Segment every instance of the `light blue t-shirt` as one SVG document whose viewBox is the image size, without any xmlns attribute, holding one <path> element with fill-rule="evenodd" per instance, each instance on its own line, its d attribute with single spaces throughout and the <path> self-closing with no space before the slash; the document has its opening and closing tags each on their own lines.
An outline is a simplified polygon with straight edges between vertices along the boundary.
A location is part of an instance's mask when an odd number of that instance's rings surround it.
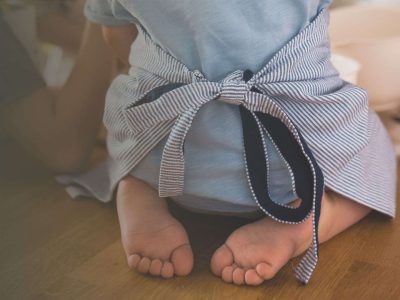
<svg viewBox="0 0 400 300">
<path fill-rule="evenodd" d="M 217 81 L 236 70 L 250 69 L 255 73 L 269 61 L 275 53 L 306 26 L 331 0 L 165 0 L 110 0 L 104 1 L 88 0 L 85 10 L 86 16 L 92 21 L 111 26 L 133 23 L 141 24 L 154 41 L 192 70 L 199 69 L 209 80 Z M 253 200 L 246 180 L 242 140 L 242 130 L 238 108 L 218 101 L 212 101 L 201 109 L 193 123 L 185 144 L 185 189 L 191 193 L 176 199 L 186 205 L 204 210 L 225 211 L 253 211 L 257 206 Z M 274 201 L 286 203 L 294 199 L 290 174 L 271 142 L 267 142 L 267 146 L 270 165 L 270 194 Z M 164 142 L 160 143 L 131 173 L 156 187 Z"/>
<path fill-rule="evenodd" d="M 120 25 L 132 23 L 140 23 L 152 37 L 154 41 L 190 68 L 201 70 L 209 80 L 219 80 L 232 71 L 239 69 L 250 69 L 254 72 L 258 70 L 285 44 L 310 22 L 320 10 L 329 4 L 332 0 L 193 0 L 107 0 L 103 1 L 95 0 L 89 0 L 85 9 L 86 16 L 93 21 L 108 25 Z"/>
</svg>

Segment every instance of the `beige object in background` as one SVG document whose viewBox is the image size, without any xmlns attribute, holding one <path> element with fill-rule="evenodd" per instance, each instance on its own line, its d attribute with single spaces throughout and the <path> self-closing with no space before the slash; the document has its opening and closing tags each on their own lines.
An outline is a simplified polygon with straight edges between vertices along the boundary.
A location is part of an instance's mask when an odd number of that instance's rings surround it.
<svg viewBox="0 0 400 300">
<path fill-rule="evenodd" d="M 374 5 L 356 5 L 334 9 L 331 12 L 331 20 L 330 31 L 333 52 L 351 57 L 360 62 L 362 66 L 359 75 L 358 84 L 367 90 L 369 94 L 370 105 L 377 111 L 385 111 L 393 109 L 400 105 L 400 5 Z"/>
<path fill-rule="evenodd" d="M 331 57 L 331 61 L 334 66 L 338 71 L 341 78 L 344 80 L 356 85 L 358 82 L 358 75 L 361 67 L 359 63 L 355 60 L 349 57 L 333 53 Z"/>
</svg>

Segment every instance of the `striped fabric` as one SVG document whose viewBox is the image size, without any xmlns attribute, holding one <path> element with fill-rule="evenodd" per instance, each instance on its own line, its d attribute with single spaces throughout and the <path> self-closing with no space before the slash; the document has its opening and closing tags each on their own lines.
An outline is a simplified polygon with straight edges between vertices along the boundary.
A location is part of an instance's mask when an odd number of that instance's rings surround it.
<svg viewBox="0 0 400 300">
<path fill-rule="evenodd" d="M 108 93 L 104 121 L 109 132 L 108 145 L 110 156 L 107 162 L 99 168 L 81 176 L 59 178 L 63 183 L 75 185 L 68 188 L 72 195 L 91 195 L 108 202 L 118 182 L 125 176 L 163 139 L 167 137 L 160 170 L 159 192 L 162 197 L 182 194 L 184 187 L 184 140 L 194 118 L 201 107 L 211 101 L 221 101 L 242 107 L 251 112 L 256 120 L 261 119 L 261 113 L 277 117 L 286 125 L 300 144 L 307 145 L 312 152 L 303 151 L 303 155 L 309 158 L 314 157 L 324 175 L 326 187 L 376 210 L 391 216 L 395 215 L 395 195 L 396 161 L 391 143 L 376 114 L 368 110 L 367 95 L 365 91 L 340 79 L 330 60 L 329 38 L 327 32 L 329 17 L 328 11 L 324 8 L 311 23 L 287 44 L 258 72 L 247 81 L 243 80 L 244 71 L 234 71 L 219 82 L 208 81 L 199 71 L 192 71 L 155 43 L 142 27 L 133 48 L 135 55 L 131 60 L 132 68 L 129 75 L 122 75 L 115 80 Z M 314 173 L 312 208 L 314 215 L 314 237 L 313 244 L 297 270 L 297 276 L 304 284 L 308 281 L 317 262 L 318 254 L 316 234 L 319 214 L 316 177 Z M 293 185 L 295 190 L 300 197 L 297 185 Z M 291 169 L 292 179 L 297 176 Z M 302 138 L 296 135 L 297 131 L 301 132 Z"/>
</svg>

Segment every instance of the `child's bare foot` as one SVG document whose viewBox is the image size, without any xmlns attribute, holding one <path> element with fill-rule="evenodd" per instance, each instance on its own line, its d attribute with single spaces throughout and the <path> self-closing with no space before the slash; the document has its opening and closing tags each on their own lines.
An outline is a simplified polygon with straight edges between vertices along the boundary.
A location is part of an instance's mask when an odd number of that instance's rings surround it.
<svg viewBox="0 0 400 300">
<path fill-rule="evenodd" d="M 127 257 L 129 267 L 145 274 L 149 274 L 166 278 L 170 278 L 175 275 L 180 276 L 184 276 L 189 274 L 193 267 L 193 255 L 186 231 L 178 221 L 170 215 L 165 199 L 159 198 L 157 192 L 145 183 L 133 177 L 127 177 L 119 183 L 117 197 L 117 207 L 121 230 L 122 241 Z"/>
<path fill-rule="evenodd" d="M 266 217 L 253 223 L 245 225 L 232 233 L 227 240 L 214 254 L 211 261 L 211 268 L 214 274 L 222 278 L 225 282 L 237 284 L 258 285 L 274 277 L 277 272 L 292 258 L 304 252 L 309 246 L 312 240 L 312 221 L 310 217 L 304 223 L 295 225 L 290 224 L 278 223 Z M 321 243 L 329 239 L 360 220 L 369 213 L 370 209 L 355 202 L 332 192 L 324 193 L 320 221 L 319 238 Z"/>
</svg>

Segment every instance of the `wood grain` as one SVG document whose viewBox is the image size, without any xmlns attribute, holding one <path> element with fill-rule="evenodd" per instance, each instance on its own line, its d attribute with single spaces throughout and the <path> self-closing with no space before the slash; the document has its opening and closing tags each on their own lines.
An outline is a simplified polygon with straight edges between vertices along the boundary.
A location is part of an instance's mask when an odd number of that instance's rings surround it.
<svg viewBox="0 0 400 300">
<path fill-rule="evenodd" d="M 308 286 L 300 286 L 293 276 L 293 269 L 300 259 L 294 259 L 271 281 L 259 287 L 238 287 L 224 283 L 209 271 L 209 261 L 212 253 L 233 230 L 247 221 L 237 218 L 209 216 L 190 213 L 171 204 L 172 212 L 180 218 L 188 230 L 196 257 L 194 270 L 190 276 L 167 281 L 137 274 L 128 270 L 119 237 L 119 227 L 114 203 L 102 204 L 93 200 L 71 200 L 62 187 L 55 182 L 52 174 L 41 167 L 13 145 L 0 148 L 0 241 L 0 299 L 290 299 L 400 299 L 400 224 L 397 219 L 391 220 L 381 215 L 374 213 L 337 237 L 321 246 L 321 259 L 315 274 Z M 96 161 L 105 154 L 100 148 L 95 157 Z"/>
</svg>

